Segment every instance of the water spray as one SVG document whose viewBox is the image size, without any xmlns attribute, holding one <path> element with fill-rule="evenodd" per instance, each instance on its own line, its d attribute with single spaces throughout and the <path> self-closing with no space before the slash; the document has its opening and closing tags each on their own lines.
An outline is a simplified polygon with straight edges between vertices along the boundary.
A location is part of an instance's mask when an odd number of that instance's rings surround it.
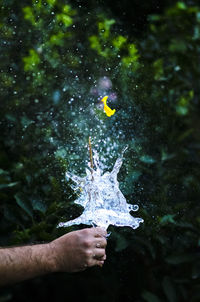
<svg viewBox="0 0 200 302">
<path fill-rule="evenodd" d="M 68 172 L 66 174 L 67 178 L 71 178 L 75 185 L 73 189 L 81 188 L 81 193 L 78 198 L 74 202 L 80 205 L 84 208 L 83 213 L 78 217 L 72 220 L 59 223 L 58 227 L 67 227 L 73 225 L 85 224 L 86 225 L 98 226 L 107 229 L 109 225 L 122 226 L 128 226 L 134 229 L 138 228 L 143 219 L 138 217 L 134 217 L 129 213 L 132 211 L 137 211 L 139 207 L 136 205 L 128 204 L 124 196 L 119 188 L 119 183 L 117 180 L 117 174 L 118 174 L 123 161 L 123 157 L 124 149 L 121 155 L 116 161 L 114 166 L 111 172 L 106 171 L 105 173 L 100 169 L 98 153 L 94 150 L 94 158 L 91 143 L 91 139 L 89 136 L 89 150 L 90 160 L 88 164 L 89 169 L 86 168 L 86 176 L 83 178 Z"/>
</svg>

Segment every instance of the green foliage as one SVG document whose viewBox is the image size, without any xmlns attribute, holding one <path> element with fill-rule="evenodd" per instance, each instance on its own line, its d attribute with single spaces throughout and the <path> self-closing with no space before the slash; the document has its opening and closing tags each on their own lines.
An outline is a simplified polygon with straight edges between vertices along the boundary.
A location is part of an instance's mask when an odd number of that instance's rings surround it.
<svg viewBox="0 0 200 302">
<path fill-rule="evenodd" d="M 40 63 L 40 59 L 38 54 L 37 54 L 35 50 L 31 49 L 29 52 L 29 56 L 23 58 L 24 64 L 24 70 L 26 71 L 30 71 L 35 70 L 37 64 L 38 65 Z"/>
<path fill-rule="evenodd" d="M 25 284 L 6 289 L 0 297 L 0 301 L 12 301 L 59 300 L 65 294 L 69 301 L 137 301 L 158 302 L 199 301 L 200 259 L 199 253 L 200 241 L 199 187 L 200 171 L 199 99 L 200 13 L 200 6 L 180 1 L 169 7 L 161 14 L 150 15 L 148 32 L 138 38 L 133 34 L 124 34 L 116 20 L 103 9 L 95 9 L 88 14 L 73 3 L 56 0 L 15 2 L 11 1 L 1 1 L 0 34 L 3 42 L 0 54 L 1 65 L 0 80 L 1 84 L 0 123 L 0 246 L 50 241 L 64 233 L 76 229 L 56 230 L 58 222 L 78 216 L 82 210 L 72 202 L 77 198 L 65 176 L 66 169 L 81 174 L 85 174 L 85 162 L 87 158 L 87 142 L 89 134 L 104 161 L 106 169 L 110 168 L 124 145 L 130 146 L 124 156 L 124 163 L 119 176 L 122 191 L 130 203 L 141 205 L 137 216 L 144 218 L 144 225 L 136 230 L 112 228 L 108 243 L 106 264 L 102 270 L 95 269 L 73 276 L 66 274 L 46 277 L 28 282 L 28 292 Z M 106 118 L 97 99 L 105 94 L 109 95 L 109 102 L 116 112 L 112 118 Z M 55 289 L 55 295 L 49 292 L 50 287 Z M 12 19 L 9 13 L 12 7 Z"/>
<path fill-rule="evenodd" d="M 139 65 L 138 61 L 139 57 L 138 50 L 134 43 L 129 43 L 127 37 L 121 35 L 117 35 L 112 31 L 112 27 L 115 23 L 115 20 L 111 19 L 107 19 L 98 22 L 98 34 L 90 36 L 89 39 L 91 48 L 95 50 L 99 55 L 107 59 L 108 63 L 112 58 L 115 62 L 119 61 L 118 65 L 122 65 L 123 68 L 130 68 L 131 70 L 136 71 Z M 102 18 L 100 16 L 100 21 Z"/>
<path fill-rule="evenodd" d="M 144 291 L 146 292 L 143 292 L 142 297 L 143 297 L 145 301 L 150 302 L 159 302 L 160 300 L 157 296 L 152 293 L 148 291 Z"/>
</svg>

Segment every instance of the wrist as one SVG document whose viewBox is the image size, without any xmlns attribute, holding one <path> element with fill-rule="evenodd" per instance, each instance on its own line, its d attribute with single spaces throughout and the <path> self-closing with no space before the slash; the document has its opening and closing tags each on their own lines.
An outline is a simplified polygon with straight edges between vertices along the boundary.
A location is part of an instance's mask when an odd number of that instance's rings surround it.
<svg viewBox="0 0 200 302">
<path fill-rule="evenodd" d="M 43 269 L 44 273 L 51 273 L 56 272 L 56 263 L 55 259 L 54 250 L 52 244 L 53 243 L 47 243 L 45 244 L 41 244 L 43 245 L 37 246 L 36 254 L 37 253 L 38 253 L 37 257 L 39 257 L 39 261 L 37 262 L 40 262 L 42 266 L 42 271 Z"/>
<path fill-rule="evenodd" d="M 46 261 L 47 259 L 46 263 L 48 271 L 49 272 L 51 273 L 58 272 L 58 269 L 56 253 L 56 247 L 54 241 L 51 242 L 47 244 L 46 245 Z"/>
</svg>

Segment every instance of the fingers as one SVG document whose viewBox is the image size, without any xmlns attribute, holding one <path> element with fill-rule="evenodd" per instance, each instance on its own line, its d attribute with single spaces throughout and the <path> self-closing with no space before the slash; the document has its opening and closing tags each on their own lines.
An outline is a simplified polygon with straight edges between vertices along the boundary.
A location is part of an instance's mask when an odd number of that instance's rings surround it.
<svg viewBox="0 0 200 302">
<path fill-rule="evenodd" d="M 102 258 L 100 259 L 93 259 L 90 264 L 91 268 L 93 266 L 98 266 L 102 267 L 104 265 L 104 261 L 106 261 Z"/>
<path fill-rule="evenodd" d="M 93 253 L 94 253 L 93 256 L 94 259 L 101 260 L 106 260 L 106 258 L 105 249 L 95 249 Z"/>
<path fill-rule="evenodd" d="M 102 267 L 104 264 L 105 259 L 106 261 L 106 255 L 105 248 L 94 248 L 93 251 L 91 262 L 90 261 L 91 266 L 98 266 Z M 106 243 L 104 243 L 101 245 L 105 244 L 106 246 Z"/>
<path fill-rule="evenodd" d="M 98 266 L 102 267 L 104 265 L 104 261 L 97 261 L 96 266 Z"/>
<path fill-rule="evenodd" d="M 83 263 L 82 269 L 84 269 L 88 267 L 97 266 L 98 266 L 102 267 L 106 258 L 106 253 L 105 249 L 107 245 L 107 241 L 105 237 L 106 237 L 107 233 L 106 230 L 99 227 L 95 227 L 97 228 L 88 228 L 81 231 L 82 241 L 83 239 L 83 244 L 85 259 Z"/>
<path fill-rule="evenodd" d="M 104 248 L 105 249 L 107 245 L 107 240 L 103 237 L 99 238 L 95 238 L 94 245 L 95 248 Z"/>
<path fill-rule="evenodd" d="M 96 228 L 95 229 L 95 234 L 94 232 L 95 238 L 95 249 L 93 250 L 94 254 L 93 257 L 95 261 L 94 265 L 97 265 L 102 267 L 106 258 L 106 254 L 105 249 L 107 245 L 107 239 L 106 241 L 107 232 L 105 229 L 98 227 Z"/>
<path fill-rule="evenodd" d="M 99 227 L 95 227 L 97 228 L 94 228 L 94 233 L 95 237 L 106 237 L 107 235 L 107 231 L 104 229 Z"/>
</svg>

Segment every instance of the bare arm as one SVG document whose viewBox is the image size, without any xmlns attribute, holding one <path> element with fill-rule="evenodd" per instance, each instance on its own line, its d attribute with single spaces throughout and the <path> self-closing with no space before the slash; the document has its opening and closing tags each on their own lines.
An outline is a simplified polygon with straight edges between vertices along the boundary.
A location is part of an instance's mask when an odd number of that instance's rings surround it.
<svg viewBox="0 0 200 302">
<path fill-rule="evenodd" d="M 51 271 L 51 262 L 53 266 L 52 260 L 50 256 L 50 246 L 47 244 L 43 244 L 41 245 L 25 246 L 21 247 L 5 248 L 0 249 L 0 286 L 5 285 L 10 283 L 17 282 L 27 279 L 32 278 L 39 275 L 43 275 Z"/>
<path fill-rule="evenodd" d="M 92 228 L 86 229 L 69 233 L 47 244 L 8 248 L 4 248 L 0 249 L 0 286 L 2 286 L 10 283 L 19 282 L 31 278 L 53 272 L 57 272 L 61 271 L 66 272 L 75 272 L 83 270 L 89 267 L 97 265 L 102 266 L 106 258 L 105 250 L 106 246 L 106 231 L 99 228 Z"/>
</svg>

